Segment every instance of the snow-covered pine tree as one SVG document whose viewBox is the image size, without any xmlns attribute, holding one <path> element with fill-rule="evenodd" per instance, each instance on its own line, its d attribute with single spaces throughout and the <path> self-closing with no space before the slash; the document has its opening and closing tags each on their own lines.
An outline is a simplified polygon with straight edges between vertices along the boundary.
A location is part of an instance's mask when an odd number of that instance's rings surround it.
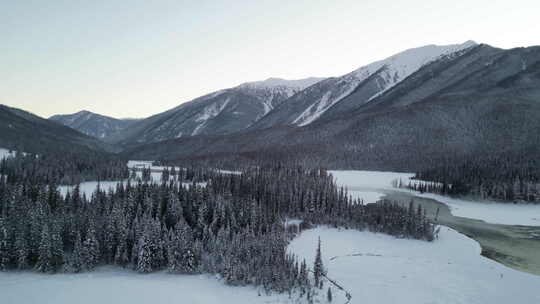
<svg viewBox="0 0 540 304">
<path fill-rule="evenodd" d="M 17 269 L 21 270 L 23 269 L 27 269 L 30 265 L 30 250 L 27 237 L 26 236 L 24 232 L 25 231 L 19 231 L 16 235 L 15 246 Z"/>
<path fill-rule="evenodd" d="M 51 262 L 54 272 L 62 268 L 64 263 L 64 249 L 63 240 L 61 234 L 61 224 L 57 221 L 53 221 L 50 227 L 51 248 L 52 258 Z"/>
<path fill-rule="evenodd" d="M 327 294 L 327 299 L 328 303 L 331 303 L 333 299 L 332 290 L 331 292 L 331 287 L 328 287 Z"/>
<path fill-rule="evenodd" d="M 77 231 L 75 238 L 74 247 L 69 259 L 68 271 L 77 273 L 85 270 L 84 267 L 82 247 L 83 247 L 82 242 L 81 236 L 79 231 Z"/>
<path fill-rule="evenodd" d="M 138 254 L 136 269 L 138 272 L 147 273 L 151 272 L 153 270 L 152 265 L 152 256 L 150 240 L 147 232 L 145 231 L 139 240 L 137 245 L 138 251 L 137 256 Z"/>
<path fill-rule="evenodd" d="M 321 241 L 319 236 L 318 242 L 318 246 L 316 251 L 316 255 L 314 263 L 314 269 L 313 269 L 315 284 L 316 287 L 322 288 L 322 278 L 326 273 L 323 263 L 322 259 L 321 250 Z"/>
<path fill-rule="evenodd" d="M 42 228 L 41 237 L 40 243 L 38 251 L 38 258 L 37 262 L 35 266 L 36 270 L 43 272 L 49 272 L 53 271 L 52 260 L 51 239 L 49 231 L 49 227 L 47 223 L 45 223 Z"/>
<path fill-rule="evenodd" d="M 93 222 L 90 221 L 87 231 L 85 239 L 83 243 L 82 250 L 83 264 L 85 269 L 90 270 L 94 269 L 99 262 L 100 256 L 100 248 Z"/>
<path fill-rule="evenodd" d="M 194 273 L 196 269 L 192 246 L 192 233 L 190 227 L 183 220 L 176 224 L 175 231 L 171 231 L 170 236 L 171 239 L 169 243 L 168 250 L 169 265 L 168 266 L 169 271 L 175 273 Z"/>
<path fill-rule="evenodd" d="M 10 260 L 10 245 L 9 240 L 8 229 L 6 221 L 1 217 L 0 218 L 0 270 L 5 270 L 9 268 Z"/>
</svg>

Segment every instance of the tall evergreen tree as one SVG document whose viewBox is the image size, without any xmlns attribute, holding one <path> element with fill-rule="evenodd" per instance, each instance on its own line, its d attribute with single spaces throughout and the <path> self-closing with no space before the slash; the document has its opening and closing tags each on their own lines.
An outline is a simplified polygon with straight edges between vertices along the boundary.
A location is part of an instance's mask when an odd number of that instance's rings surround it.
<svg viewBox="0 0 540 304">
<path fill-rule="evenodd" d="M 319 236 L 318 243 L 318 244 L 316 252 L 316 256 L 315 258 L 313 271 L 314 275 L 315 286 L 321 288 L 322 288 L 322 278 L 326 273 L 326 271 L 323 264 L 321 250 L 321 241 Z"/>
</svg>

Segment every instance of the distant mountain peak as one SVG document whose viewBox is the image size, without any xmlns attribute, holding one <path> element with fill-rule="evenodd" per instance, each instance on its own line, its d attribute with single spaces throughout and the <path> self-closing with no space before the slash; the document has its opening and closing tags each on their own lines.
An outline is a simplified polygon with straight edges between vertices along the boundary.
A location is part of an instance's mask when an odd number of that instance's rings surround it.
<svg viewBox="0 0 540 304">
<path fill-rule="evenodd" d="M 432 44 L 409 49 L 393 55 L 382 60 L 376 61 L 370 64 L 361 67 L 349 74 L 355 74 L 358 78 L 363 78 L 367 77 L 376 71 L 383 67 L 392 69 L 396 72 L 402 74 L 399 76 L 406 77 L 424 65 L 439 58 L 471 47 L 477 45 L 475 41 L 470 40 L 461 44 L 443 45 L 438 45 Z"/>
<path fill-rule="evenodd" d="M 59 122 L 66 126 L 70 127 L 88 135 L 100 138 L 103 138 L 111 134 L 126 128 L 129 124 L 136 120 L 123 120 L 98 114 L 87 110 L 82 110 L 72 114 L 58 115 L 52 116 L 48 119 Z"/>
<path fill-rule="evenodd" d="M 305 79 L 289 80 L 280 78 L 276 78 L 272 77 L 265 80 L 260 81 L 248 82 L 242 84 L 237 87 L 242 88 L 255 88 L 264 89 L 280 87 L 285 87 L 299 89 L 304 89 L 324 79 L 324 78 L 315 77 L 303 78 Z"/>
<path fill-rule="evenodd" d="M 361 67 L 350 73 L 339 78 L 347 84 L 341 93 L 333 98 L 330 98 L 331 92 L 321 98 L 321 103 L 307 109 L 296 118 L 292 123 L 300 126 L 304 126 L 316 120 L 326 112 L 330 108 L 353 92 L 359 85 L 374 75 L 379 74 L 381 80 L 378 84 L 379 88 L 377 92 L 368 97 L 364 102 L 368 102 L 380 95 L 418 70 L 423 66 L 444 56 L 447 56 L 476 45 L 474 41 L 469 40 L 461 44 L 443 45 L 435 45 L 433 44 L 409 49 L 386 58 Z"/>
</svg>

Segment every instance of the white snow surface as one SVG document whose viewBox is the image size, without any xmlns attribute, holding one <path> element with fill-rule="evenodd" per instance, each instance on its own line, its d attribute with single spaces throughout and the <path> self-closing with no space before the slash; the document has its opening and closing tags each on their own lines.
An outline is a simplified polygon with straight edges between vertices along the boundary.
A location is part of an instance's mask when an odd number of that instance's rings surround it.
<svg viewBox="0 0 540 304">
<path fill-rule="evenodd" d="M 112 190 L 115 191 L 118 184 L 127 184 L 128 178 L 123 180 L 111 181 L 89 181 L 80 183 L 80 191 L 82 197 L 83 193 L 88 199 L 95 192 L 99 184 L 100 189 L 107 192 Z M 163 166 L 158 166 L 152 165 L 153 161 L 139 160 L 128 160 L 127 167 L 131 169 L 136 168 L 140 169 L 145 168 L 151 168 L 151 182 L 156 183 L 161 183 L 162 172 L 165 168 L 169 169 L 173 167 Z M 68 191 L 73 194 L 74 185 L 59 185 L 58 189 L 64 198 Z M 241 171 L 236 171 L 222 170 L 218 169 L 217 171 L 223 174 L 241 174 Z M 188 182 L 182 182 L 182 187 L 192 187 L 194 183 Z M 195 186 L 205 187 L 207 186 L 207 182 L 197 182 Z M 138 178 L 142 178 L 142 172 L 138 170 L 137 175 Z M 183 170 L 179 167 L 174 167 L 176 171 Z M 132 181 L 132 183 L 136 183 L 139 181 Z"/>
<path fill-rule="evenodd" d="M 402 190 L 414 193 L 417 196 L 433 199 L 448 205 L 452 214 L 456 216 L 482 220 L 486 222 L 498 224 L 511 225 L 540 226 L 540 205 L 534 204 L 526 204 L 522 203 L 514 204 L 510 202 L 504 203 L 489 201 L 476 201 L 453 198 L 431 193 L 421 193 L 404 189 L 400 189 Z"/>
<path fill-rule="evenodd" d="M 240 171 L 236 171 L 226 170 L 218 169 L 217 171 L 220 173 L 225 174 L 240 175 L 243 173 Z"/>
<path fill-rule="evenodd" d="M 9 149 L 1 148 L 0 146 L 0 160 L 4 159 L 5 158 L 15 157 L 17 152 L 18 151 L 13 150 L 10 152 L 9 153 Z M 28 154 L 25 152 L 21 152 L 24 156 Z M 38 156 L 39 155 L 36 155 L 36 159 Z"/>
<path fill-rule="evenodd" d="M 349 190 L 348 193 L 353 199 L 362 200 L 364 204 L 368 204 L 375 203 L 380 200 L 381 200 L 384 195 L 384 194 L 377 192 L 371 191 L 367 191 Z"/>
<path fill-rule="evenodd" d="M 407 192 L 419 197 L 433 199 L 447 205 L 454 216 L 481 220 L 490 223 L 508 225 L 540 226 L 540 205 L 504 203 L 491 201 L 476 201 L 464 199 L 459 199 L 431 193 L 422 193 L 406 189 L 393 187 L 392 182 L 396 180 L 401 180 L 404 184 L 408 183 L 409 179 L 415 175 L 412 173 L 405 173 L 374 171 L 366 171 L 344 170 L 342 171 L 330 171 L 338 185 L 345 187 L 350 191 L 364 190 L 390 190 Z M 420 181 L 410 180 L 414 183 L 419 183 Z"/>
<path fill-rule="evenodd" d="M 175 275 L 163 273 L 140 274 L 114 267 L 101 267 L 92 272 L 79 274 L 58 274 L 54 275 L 25 272 L 0 272 L 0 303 L 5 304 L 68 304 L 75 303 L 82 304 L 115 303 L 144 304 L 153 303 L 157 304 L 174 303 L 197 304 L 212 304 L 233 303 L 238 304 L 287 303 L 287 295 L 259 296 L 255 287 L 236 287 L 228 286 L 215 278 L 208 275 Z"/>
<path fill-rule="evenodd" d="M 10 153 L 8 149 L 0 148 L 0 160 L 5 159 L 3 158 L 13 157 L 15 156 L 15 152 L 13 151 Z"/>
<path fill-rule="evenodd" d="M 84 182 L 80 184 L 79 188 L 81 196 L 84 195 L 88 198 L 91 198 L 92 194 L 95 192 L 99 185 L 100 189 L 107 192 L 111 191 L 116 189 L 117 185 L 123 183 L 127 183 L 127 179 L 123 181 L 100 181 L 102 182 L 92 181 Z M 59 191 L 62 196 L 65 197 L 68 191 L 72 194 L 75 186 L 69 185 L 61 185 L 57 187 Z"/>
<path fill-rule="evenodd" d="M 481 248 L 477 242 L 447 227 L 441 227 L 439 238 L 433 242 L 405 239 L 397 239 L 389 235 L 358 231 L 321 227 L 305 231 L 289 244 L 289 251 L 297 255 L 300 259 L 305 258 L 309 265 L 313 265 L 318 240 L 320 236 L 323 262 L 328 271 L 328 277 L 338 282 L 352 295 L 351 304 L 360 303 L 402 303 L 473 304 L 540 303 L 540 295 L 537 291 L 540 284 L 540 277 L 514 270 L 481 256 Z M 333 303 L 346 303 L 344 294 L 336 288 L 332 288 L 334 299 Z M 322 293 L 326 295 L 326 288 L 330 285 L 326 282 Z"/>
<path fill-rule="evenodd" d="M 239 87 L 244 88 L 249 88 L 264 89 L 280 87 L 288 87 L 298 89 L 304 89 L 324 79 L 325 78 L 314 77 L 310 77 L 304 79 L 290 80 L 279 78 L 269 78 L 265 80 L 259 81 L 249 82 L 241 84 Z"/>
<path fill-rule="evenodd" d="M 84 195 L 89 199 L 97 189 L 99 184 L 100 189 L 107 192 L 116 190 L 117 185 L 122 184 L 126 185 L 128 181 L 126 178 L 126 180 L 112 181 L 102 181 L 98 183 L 97 181 L 92 181 L 84 182 L 80 184 L 80 196 Z M 68 191 L 73 194 L 74 185 L 59 185 L 58 189 L 61 195 L 65 197 Z M 161 172 L 151 172 L 151 183 L 161 183 Z M 182 187 L 187 188 L 192 187 L 194 183 L 188 182 L 182 182 Z M 203 187 L 207 186 L 207 182 L 196 182 L 195 186 Z M 142 176 L 142 172 L 137 172 L 137 175 L 140 179 Z M 136 183 L 139 181 L 132 181 L 132 183 Z"/>
<path fill-rule="evenodd" d="M 435 45 L 428 45 L 421 47 L 409 49 L 382 60 L 371 63 L 343 76 L 338 79 L 340 85 L 335 89 L 340 91 L 329 91 L 324 94 L 321 99 L 316 101 L 295 119 L 292 123 L 300 126 L 304 126 L 316 120 L 331 107 L 342 99 L 351 94 L 358 86 L 362 82 L 374 74 L 380 71 L 380 75 L 384 81 L 378 83 L 380 91 L 367 99 L 368 102 L 394 86 L 418 70 L 425 65 L 442 57 L 451 55 L 457 52 L 471 47 L 477 44 L 473 41 L 468 41 L 461 44 L 445 45 L 441 46 Z"/>
</svg>

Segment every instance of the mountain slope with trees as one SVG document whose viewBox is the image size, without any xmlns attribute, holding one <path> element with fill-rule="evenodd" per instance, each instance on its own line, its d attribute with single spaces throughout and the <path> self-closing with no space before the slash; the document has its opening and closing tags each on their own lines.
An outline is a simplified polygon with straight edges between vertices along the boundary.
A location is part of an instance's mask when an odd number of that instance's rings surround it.
<svg viewBox="0 0 540 304">
<path fill-rule="evenodd" d="M 150 117 L 132 124 L 129 128 L 114 134 L 105 139 L 109 142 L 116 143 L 122 146 L 131 146 L 171 139 L 200 135 L 222 135 L 234 133 L 245 129 L 272 110 L 288 98 L 307 87 L 321 80 L 320 78 L 310 78 L 298 80 L 287 80 L 271 78 L 264 81 L 247 83 L 232 88 L 218 91 L 198 98 L 167 111 Z"/>
<path fill-rule="evenodd" d="M 56 121 L 81 132 L 87 135 L 99 138 L 104 138 L 114 133 L 124 129 L 131 125 L 133 123 L 137 121 L 137 119 L 118 119 L 98 114 L 83 110 L 74 114 L 60 115 L 55 115 L 49 118 L 51 120 Z"/>
<path fill-rule="evenodd" d="M 82 151 L 97 151 L 112 150 L 111 146 L 105 144 L 97 139 L 81 133 L 73 129 L 52 121 L 37 116 L 25 111 L 0 104 L 0 147 L 10 149 L 27 152 L 39 153 L 69 151 L 73 152 Z"/>
</svg>

